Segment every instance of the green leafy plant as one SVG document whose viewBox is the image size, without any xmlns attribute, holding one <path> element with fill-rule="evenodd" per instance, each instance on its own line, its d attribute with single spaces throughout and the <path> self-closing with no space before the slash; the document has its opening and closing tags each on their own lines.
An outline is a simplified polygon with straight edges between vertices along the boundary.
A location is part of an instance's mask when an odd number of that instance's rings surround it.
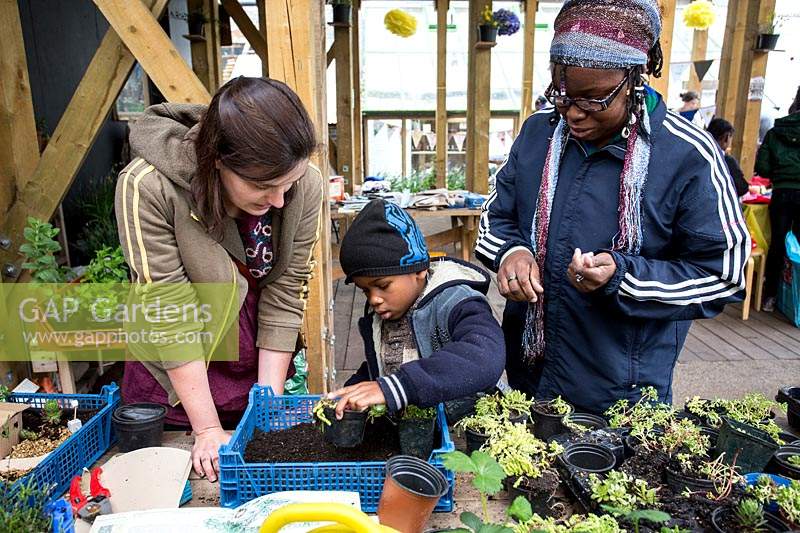
<svg viewBox="0 0 800 533">
<path fill-rule="evenodd" d="M 554 399 L 550 401 L 550 404 L 557 413 L 561 415 L 565 415 L 569 414 L 572 410 L 570 404 L 563 400 L 560 395 Z"/>
<path fill-rule="evenodd" d="M 459 167 L 454 167 L 448 170 L 446 180 L 448 190 L 466 190 L 466 172 L 464 167 L 458 166 Z"/>
<path fill-rule="evenodd" d="M 103 247 L 96 251 L 95 256 L 90 262 L 83 275 L 82 283 L 124 283 L 129 280 L 127 267 L 121 247 L 118 245 L 115 249 L 109 246 Z"/>
<path fill-rule="evenodd" d="M 378 418 L 383 416 L 387 414 L 388 410 L 385 404 L 377 404 L 379 405 L 374 405 L 370 407 L 367 415 L 367 422 L 374 422 Z"/>
<path fill-rule="evenodd" d="M 94 257 L 98 251 L 105 247 L 113 247 L 117 245 L 119 240 L 114 207 L 116 183 L 120 168 L 117 166 L 107 175 L 93 183 L 92 187 L 84 193 L 78 201 L 78 207 L 81 214 L 85 219 L 85 223 L 75 242 L 75 247 L 87 258 Z"/>
<path fill-rule="evenodd" d="M 776 496 L 777 486 L 769 475 L 760 475 L 757 480 L 756 483 L 747 487 L 746 491 L 748 495 L 753 497 L 757 501 L 762 504 L 766 504 L 774 500 Z"/>
<path fill-rule="evenodd" d="M 740 399 L 729 400 L 721 399 L 703 400 L 698 397 L 694 397 L 687 402 L 686 407 L 689 412 L 706 420 L 713 427 L 717 428 L 722 425 L 723 417 L 745 424 L 750 425 L 767 433 L 779 444 L 785 443 L 778 437 L 781 431 L 779 426 L 771 419 L 771 413 L 774 408 L 786 412 L 786 406 L 772 401 L 759 393 L 750 393 Z"/>
<path fill-rule="evenodd" d="M 646 432 L 637 436 L 642 445 L 649 450 L 661 450 L 669 456 L 675 457 L 684 464 L 693 457 L 706 457 L 710 447 L 710 439 L 708 435 L 702 433 L 700 426 L 689 419 L 673 419 L 669 420 L 663 428 L 663 432 Z"/>
<path fill-rule="evenodd" d="M 721 501 L 727 499 L 735 486 L 743 481 L 742 476 L 738 474 L 735 464 L 736 463 L 735 456 L 731 465 L 724 463 L 724 453 L 712 461 L 706 461 L 702 463 L 699 470 L 701 475 L 712 482 L 714 485 L 714 493 L 708 492 L 705 497 L 712 500 Z"/>
<path fill-rule="evenodd" d="M 787 462 L 791 465 L 795 466 L 800 467 L 800 455 L 793 455 L 789 457 L 788 456 Z"/>
<path fill-rule="evenodd" d="M 473 451 L 470 457 L 460 451 L 454 451 L 443 455 L 443 461 L 444 467 L 455 472 L 472 473 L 472 486 L 479 491 L 481 498 L 483 522 L 488 522 L 488 496 L 496 494 L 502 490 L 502 481 L 505 477 L 505 473 L 497 461 L 490 454 L 480 451 Z M 472 526 L 464 520 L 464 514 L 471 515 L 473 513 L 462 513 L 461 518 L 463 523 Z M 473 526 L 473 531 L 477 531 Z"/>
<path fill-rule="evenodd" d="M 10 395 L 10 391 L 7 386 L 3 385 L 0 385 L 0 402 L 6 402 L 8 399 Z"/>
<path fill-rule="evenodd" d="M 524 392 L 512 389 L 502 394 L 499 398 L 499 406 L 503 416 L 508 417 L 512 414 L 521 414 L 528 413 L 534 402 L 533 398 L 528 398 Z"/>
<path fill-rule="evenodd" d="M 457 423 L 455 427 L 460 430 L 469 430 L 484 434 L 490 435 L 500 427 L 503 421 L 502 410 L 499 393 L 494 395 L 489 395 L 481 397 L 476 401 L 475 408 L 475 414 L 464 418 Z"/>
<path fill-rule="evenodd" d="M 56 426 L 60 424 L 62 412 L 57 400 L 51 399 L 46 401 L 43 407 L 43 417 L 46 423 L 52 426 Z"/>
<path fill-rule="evenodd" d="M 49 223 L 33 217 L 28 217 L 24 233 L 25 243 L 20 246 L 20 251 L 25 257 L 25 261 L 21 267 L 29 270 L 33 281 L 41 283 L 63 283 L 67 281 L 69 269 L 58 265 L 55 254 L 61 251 L 62 247 L 56 239 L 60 229 L 54 227 Z"/>
<path fill-rule="evenodd" d="M 675 411 L 671 405 L 658 402 L 657 390 L 653 387 L 642 387 L 640 399 L 632 405 L 627 399 L 619 400 L 607 410 L 605 414 L 609 419 L 609 426 L 613 428 L 630 427 L 632 436 L 639 438 L 651 434 L 653 429 L 662 428 L 675 418 Z"/>
<path fill-rule="evenodd" d="M 486 446 L 486 450 L 500 465 L 507 476 L 517 477 L 513 486 L 517 486 L 525 479 L 535 479 L 541 477 L 545 471 L 551 469 L 556 459 L 563 451 L 563 447 L 556 442 L 547 443 L 536 438 L 527 428 L 526 424 L 513 424 L 506 421 L 489 439 Z"/>
<path fill-rule="evenodd" d="M 650 488 L 644 480 L 636 479 L 621 471 L 611 470 L 604 479 L 594 474 L 590 474 L 589 479 L 592 499 L 602 505 L 607 505 L 624 514 L 634 510 L 657 505 L 657 489 Z"/>
<path fill-rule="evenodd" d="M 639 533 L 639 523 L 643 520 L 657 524 L 662 524 L 667 522 L 671 519 L 670 515 L 662 511 L 651 509 L 632 510 L 628 511 L 604 505 L 603 509 L 613 514 L 617 514 L 634 525 L 634 532 Z"/>
<path fill-rule="evenodd" d="M 33 532 L 48 532 L 52 530 L 52 519 L 45 510 L 48 498 L 54 487 L 47 485 L 39 487 L 33 475 L 27 481 L 23 481 L 18 488 L 13 488 L 13 483 L 0 482 L 0 533 Z"/>
<path fill-rule="evenodd" d="M 320 398 L 314 405 L 312 409 L 312 413 L 315 418 L 322 424 L 330 426 L 331 422 L 325 414 L 325 409 L 328 408 L 334 409 L 337 403 L 333 400 L 325 398 Z"/>
<path fill-rule="evenodd" d="M 583 515 L 576 514 L 566 519 L 544 518 L 534 514 L 530 519 L 515 526 L 514 533 L 623 533 L 626 531 L 621 528 L 614 517 L 610 515 L 597 515 L 593 514 Z"/>
<path fill-rule="evenodd" d="M 19 433 L 20 439 L 33 441 L 37 440 L 39 436 L 37 432 L 22 428 Z"/>
<path fill-rule="evenodd" d="M 436 415 L 436 408 L 432 407 L 428 408 L 420 408 L 413 405 L 408 405 L 403 411 L 401 418 L 403 420 L 428 420 L 434 418 Z"/>
<path fill-rule="evenodd" d="M 781 515 L 794 527 L 800 526 L 800 481 L 796 480 L 791 480 L 790 484 L 786 486 L 777 487 L 775 499 L 778 505 Z"/>
<path fill-rule="evenodd" d="M 495 18 L 490 6 L 487 4 L 484 8 L 481 15 L 482 23 L 497 28 L 499 24 Z"/>
<path fill-rule="evenodd" d="M 735 519 L 739 526 L 744 531 L 753 533 L 765 531 L 764 527 L 767 523 L 764 517 L 763 507 L 757 500 L 746 498 L 740 501 L 738 505 L 734 508 L 734 513 Z"/>
</svg>

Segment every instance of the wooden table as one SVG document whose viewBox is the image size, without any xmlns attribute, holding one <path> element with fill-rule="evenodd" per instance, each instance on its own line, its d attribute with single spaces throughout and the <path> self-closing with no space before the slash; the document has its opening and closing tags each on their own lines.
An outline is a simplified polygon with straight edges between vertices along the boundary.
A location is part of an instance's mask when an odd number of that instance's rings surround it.
<svg viewBox="0 0 800 533">
<path fill-rule="evenodd" d="M 481 213 L 481 209 L 453 208 L 445 208 L 433 210 L 406 208 L 405 210 L 413 219 L 418 220 L 429 218 L 436 218 L 449 217 L 451 221 L 451 229 L 431 235 L 426 235 L 425 239 L 429 250 L 433 251 L 440 246 L 448 244 L 460 244 L 461 252 L 461 258 L 469 262 L 477 231 L 479 218 Z M 359 213 L 351 211 L 343 211 L 335 207 L 331 212 L 331 221 L 340 223 L 339 240 L 343 237 L 352 221 Z M 338 244 L 332 244 L 333 259 L 338 260 L 339 248 Z M 343 276 L 340 271 L 334 274 L 334 280 Z"/>
<path fill-rule="evenodd" d="M 460 525 L 459 518 L 460 513 L 467 510 L 480 514 L 481 505 L 479 493 L 472 488 L 469 477 L 458 475 L 455 490 L 455 505 L 452 513 L 435 513 L 428 522 L 428 528 L 441 528 L 456 527 Z M 212 507 L 219 506 L 219 483 L 210 483 L 205 478 L 200 478 L 192 471 L 189 477 L 193 497 L 184 507 Z M 180 431 L 165 431 L 162 442 L 162 446 L 191 450 L 193 440 L 192 436 Z M 501 521 L 505 516 L 505 510 L 509 503 L 506 492 L 502 492 L 489 502 L 489 513 L 494 520 Z M 115 446 L 107 452 L 94 466 L 102 466 L 115 455 L 119 453 Z"/>
</svg>

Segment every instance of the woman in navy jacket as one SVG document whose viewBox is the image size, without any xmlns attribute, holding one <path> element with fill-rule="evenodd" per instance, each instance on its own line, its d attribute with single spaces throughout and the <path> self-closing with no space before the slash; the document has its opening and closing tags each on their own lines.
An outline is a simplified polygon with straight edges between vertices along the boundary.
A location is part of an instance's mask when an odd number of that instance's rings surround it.
<svg viewBox="0 0 800 533">
<path fill-rule="evenodd" d="M 655 386 L 662 401 L 671 401 L 672 372 L 693 319 L 714 317 L 729 302 L 741 299 L 744 266 L 750 249 L 749 238 L 722 153 L 708 134 L 667 109 L 662 98 L 645 84 L 644 75 L 658 76 L 663 62 L 659 42 L 661 23 L 656 0 L 567 0 L 556 20 L 551 53 L 553 81 L 546 94 L 554 107 L 536 113 L 526 120 L 505 164 L 497 174 L 495 190 L 484 206 L 475 252 L 479 260 L 498 273 L 500 292 L 508 299 L 503 322 L 507 351 L 508 383 L 541 398 L 560 395 L 584 411 L 601 412 L 619 398 L 637 399 L 642 386 Z"/>
</svg>

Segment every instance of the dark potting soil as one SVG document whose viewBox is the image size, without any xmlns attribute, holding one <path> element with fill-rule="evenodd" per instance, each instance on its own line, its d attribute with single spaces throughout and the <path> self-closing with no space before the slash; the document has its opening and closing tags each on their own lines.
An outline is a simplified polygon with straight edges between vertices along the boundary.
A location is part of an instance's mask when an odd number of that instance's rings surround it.
<svg viewBox="0 0 800 533">
<path fill-rule="evenodd" d="M 598 429 L 596 430 L 589 430 L 579 433 L 571 431 L 567 433 L 560 435 L 555 439 L 564 446 L 573 443 L 590 443 L 604 445 L 611 448 L 615 448 L 623 445 L 623 436 L 613 430 Z"/>
<path fill-rule="evenodd" d="M 527 494 L 530 500 L 534 500 L 540 502 L 545 509 L 539 510 L 534 505 L 534 512 L 544 512 L 545 515 L 560 518 L 566 516 L 569 501 L 562 487 L 558 474 L 554 471 L 550 470 L 546 470 L 539 478 L 533 479 L 525 479 L 519 484 L 517 488 Z"/>
<path fill-rule="evenodd" d="M 99 410 L 78 410 L 76 414 L 73 409 L 64 408 L 62 411 L 60 423 L 54 428 L 45 423 L 41 410 L 29 408 L 22 412 L 22 428 L 33 431 L 47 438 L 57 438 L 59 433 L 58 428 L 67 427 L 68 421 L 72 419 L 74 414 L 84 424 L 88 422 Z"/>
<path fill-rule="evenodd" d="M 540 404 L 534 404 L 533 411 L 541 414 L 555 416 L 562 416 L 555 408 L 551 403 L 544 403 Z"/>
<path fill-rule="evenodd" d="M 245 449 L 245 461 L 249 463 L 274 462 L 331 462 L 384 461 L 393 456 L 401 453 L 397 428 L 385 419 L 379 419 L 367 425 L 361 446 L 353 448 L 338 448 L 326 442 L 319 427 L 310 423 L 301 424 L 286 430 L 266 432 L 256 429 L 252 438 Z"/>
</svg>

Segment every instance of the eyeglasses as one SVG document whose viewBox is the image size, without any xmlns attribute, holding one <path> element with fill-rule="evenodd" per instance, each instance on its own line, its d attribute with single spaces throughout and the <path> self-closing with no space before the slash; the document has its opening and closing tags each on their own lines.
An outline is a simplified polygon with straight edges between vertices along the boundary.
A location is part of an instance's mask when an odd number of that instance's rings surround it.
<svg viewBox="0 0 800 533">
<path fill-rule="evenodd" d="M 558 108 L 564 110 L 568 109 L 573 105 L 586 112 L 598 112 L 606 110 L 625 85 L 629 79 L 630 72 L 627 72 L 624 78 L 608 96 L 601 99 L 571 98 L 556 91 L 552 83 L 545 92 L 545 96 L 549 102 Z"/>
</svg>

